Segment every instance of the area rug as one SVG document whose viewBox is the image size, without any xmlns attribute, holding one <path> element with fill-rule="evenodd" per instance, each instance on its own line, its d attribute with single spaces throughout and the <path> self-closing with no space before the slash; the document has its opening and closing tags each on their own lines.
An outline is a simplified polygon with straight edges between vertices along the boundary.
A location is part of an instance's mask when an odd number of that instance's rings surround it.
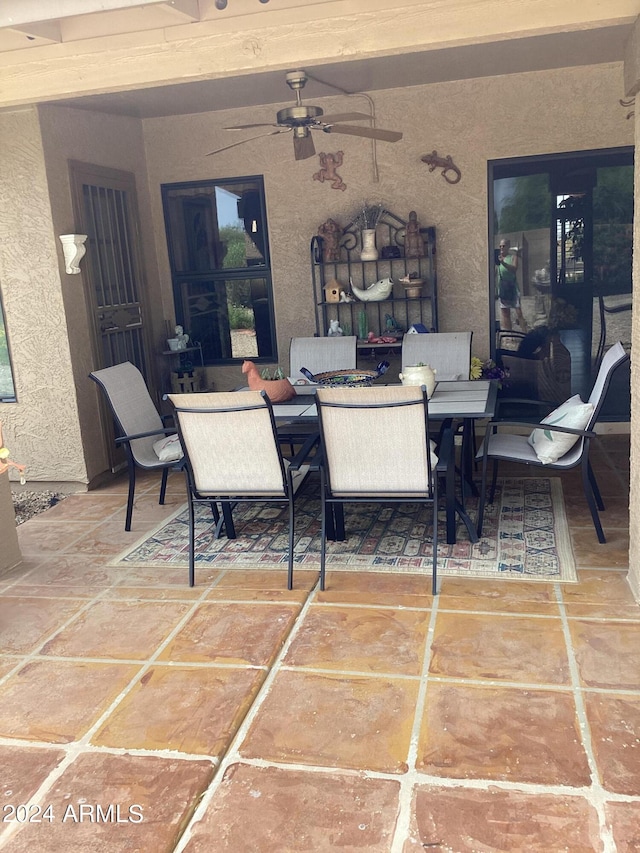
<svg viewBox="0 0 640 853">
<path fill-rule="evenodd" d="M 439 572 L 447 576 L 490 578 L 506 577 L 544 581 L 577 582 L 575 564 L 566 517 L 560 478 L 514 479 L 499 480 L 494 503 L 486 506 L 483 534 L 479 542 L 472 545 L 463 525 L 459 524 L 456 545 L 446 545 L 443 512 L 439 524 Z M 327 568 L 331 570 L 430 574 L 432 550 L 430 508 L 418 505 L 348 504 L 345 508 L 346 541 L 327 544 Z M 288 508 L 275 505 L 238 503 L 233 511 L 237 539 L 215 538 L 215 527 L 210 510 L 206 505 L 197 508 L 196 565 L 224 569 L 285 569 L 288 558 Z M 154 530 L 118 556 L 111 564 L 122 567 L 188 567 L 188 514 L 185 504 Z M 320 549 L 320 505 L 317 482 L 308 481 L 296 501 L 296 524 L 295 565 L 299 568 L 318 568 Z M 472 498 L 467 500 L 467 511 L 475 519 L 477 501 Z"/>
</svg>

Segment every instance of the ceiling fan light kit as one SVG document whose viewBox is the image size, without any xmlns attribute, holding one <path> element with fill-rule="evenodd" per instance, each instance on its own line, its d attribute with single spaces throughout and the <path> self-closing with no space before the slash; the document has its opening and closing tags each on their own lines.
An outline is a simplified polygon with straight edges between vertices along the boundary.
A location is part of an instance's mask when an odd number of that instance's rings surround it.
<svg viewBox="0 0 640 853">
<path fill-rule="evenodd" d="M 225 128 L 227 130 L 242 130 L 261 127 L 275 127 L 277 130 L 239 141 L 208 153 L 215 154 L 252 140 L 284 132 L 292 131 L 295 160 L 307 159 L 314 156 L 316 152 L 314 142 L 311 134 L 311 130 L 321 130 L 327 133 L 336 133 L 367 138 L 376 141 L 397 142 L 403 137 L 401 132 L 377 128 L 345 124 L 343 122 L 374 120 L 373 114 L 355 112 L 325 115 L 321 107 L 302 104 L 301 92 L 309 77 L 303 69 L 286 73 L 286 83 L 296 94 L 296 104 L 277 111 L 275 123 L 261 123 L 242 125 Z"/>
</svg>

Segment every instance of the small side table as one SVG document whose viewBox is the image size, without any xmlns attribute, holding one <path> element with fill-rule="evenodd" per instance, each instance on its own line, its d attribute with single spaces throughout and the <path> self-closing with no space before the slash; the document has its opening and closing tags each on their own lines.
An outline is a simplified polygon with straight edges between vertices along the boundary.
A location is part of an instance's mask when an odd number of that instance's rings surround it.
<svg viewBox="0 0 640 853">
<path fill-rule="evenodd" d="M 161 354 L 170 358 L 171 383 L 171 392 L 176 393 L 189 393 L 199 391 L 204 370 L 202 346 L 198 344 L 179 350 L 165 350 Z M 192 353 L 198 353 L 199 365 L 194 365 Z"/>
</svg>

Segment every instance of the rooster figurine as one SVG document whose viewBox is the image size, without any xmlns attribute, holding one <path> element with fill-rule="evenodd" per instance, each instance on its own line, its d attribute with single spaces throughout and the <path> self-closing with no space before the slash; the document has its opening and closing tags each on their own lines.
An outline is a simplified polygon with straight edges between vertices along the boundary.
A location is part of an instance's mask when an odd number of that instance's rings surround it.
<svg viewBox="0 0 640 853">
<path fill-rule="evenodd" d="M 268 380 L 262 379 L 256 366 L 252 361 L 244 360 L 242 367 L 242 373 L 246 374 L 248 387 L 252 390 L 264 390 L 272 403 L 278 403 L 285 402 L 296 396 L 296 391 L 287 378 L 272 380 Z"/>
</svg>

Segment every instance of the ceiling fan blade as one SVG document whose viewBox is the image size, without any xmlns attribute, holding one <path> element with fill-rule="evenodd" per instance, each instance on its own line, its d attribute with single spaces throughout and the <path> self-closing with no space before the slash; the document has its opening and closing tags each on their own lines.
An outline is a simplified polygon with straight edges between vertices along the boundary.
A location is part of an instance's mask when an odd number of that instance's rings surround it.
<svg viewBox="0 0 640 853">
<path fill-rule="evenodd" d="M 368 120 L 372 118 L 372 115 L 356 112 L 347 113 L 323 115 L 319 118 L 319 122 L 333 124 L 339 122 L 346 122 L 360 120 Z"/>
<path fill-rule="evenodd" d="M 222 129 L 227 130 L 233 130 L 231 131 L 239 130 L 250 129 L 262 127 L 275 127 L 279 126 L 272 123 L 257 123 L 253 124 L 249 124 L 234 126 L 229 126 Z"/>
<path fill-rule="evenodd" d="M 208 153 L 206 156 L 210 156 L 230 149 L 237 146 L 244 144 L 253 140 L 275 135 L 289 131 L 289 129 L 279 129 L 266 134 L 262 134 L 232 143 Z"/>
<path fill-rule="evenodd" d="M 293 137 L 295 159 L 300 160 L 307 159 L 314 156 L 316 152 L 313 140 L 310 134 L 303 137 Z"/>
<path fill-rule="evenodd" d="M 391 142 L 396 142 L 402 139 L 403 134 L 401 132 L 386 130 L 378 128 L 372 128 L 335 124 L 323 128 L 324 132 L 329 133 L 337 133 L 362 137 Z"/>
</svg>

